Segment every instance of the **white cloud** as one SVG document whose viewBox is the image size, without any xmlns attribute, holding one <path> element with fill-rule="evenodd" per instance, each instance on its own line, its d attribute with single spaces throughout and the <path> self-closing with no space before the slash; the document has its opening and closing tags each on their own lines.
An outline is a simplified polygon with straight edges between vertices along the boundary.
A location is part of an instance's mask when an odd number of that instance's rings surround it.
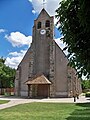
<svg viewBox="0 0 90 120">
<path fill-rule="evenodd" d="M 60 25 L 60 22 L 59 24 L 58 19 L 54 17 L 54 23 L 56 26 L 57 29 Z M 58 21 L 58 24 L 55 23 L 57 23 Z"/>
<path fill-rule="evenodd" d="M 59 6 L 60 1 L 63 1 L 61 0 L 44 0 L 45 1 L 44 4 L 45 2 L 44 7 L 46 10 L 50 15 L 51 16 L 55 16 L 56 14 L 55 10 L 56 12 L 56 10 Z M 35 14 L 35 12 L 39 13 L 43 7 L 43 0 L 28 0 L 31 2 L 32 2 L 32 3 L 34 10 L 31 11 Z M 54 24 L 56 24 L 58 20 L 55 18 L 54 20 Z M 59 26 L 58 24 L 57 28 Z"/>
<path fill-rule="evenodd" d="M 16 69 L 19 64 L 24 56 L 27 50 L 22 50 L 19 52 L 13 52 L 9 53 L 8 57 L 6 59 L 5 64 L 10 67 L 13 68 L 15 68 Z"/>
<path fill-rule="evenodd" d="M 32 10 L 32 13 L 35 14 L 36 13 L 35 10 Z"/>
<path fill-rule="evenodd" d="M 45 2 L 44 1 L 45 5 L 44 6 L 47 11 L 49 14 L 54 16 L 55 15 L 55 11 L 59 6 L 59 4 L 61 0 L 44 0 Z M 39 13 L 43 7 L 43 0 L 30 0 L 28 1 L 32 2 L 33 7 L 36 12 Z"/>
<path fill-rule="evenodd" d="M 6 32 L 6 30 L 4 29 L 0 29 L 0 33 Z"/>
<path fill-rule="evenodd" d="M 5 38 L 11 43 L 13 47 L 17 47 L 15 46 L 20 47 L 26 45 L 30 46 L 30 45 L 32 42 L 32 36 L 26 36 L 23 34 L 19 32 L 14 32 L 10 33 L 10 35 L 5 35 Z"/>
<path fill-rule="evenodd" d="M 32 2 L 32 0 L 27 0 L 30 2 Z"/>
</svg>

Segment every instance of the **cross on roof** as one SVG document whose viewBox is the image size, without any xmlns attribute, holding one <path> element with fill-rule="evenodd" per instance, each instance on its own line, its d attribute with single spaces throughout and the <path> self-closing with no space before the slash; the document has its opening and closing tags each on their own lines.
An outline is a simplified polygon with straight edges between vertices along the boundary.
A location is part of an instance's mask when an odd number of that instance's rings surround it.
<svg viewBox="0 0 90 120">
<path fill-rule="evenodd" d="M 42 3 L 43 7 L 44 8 L 45 3 L 46 5 L 46 0 L 43 0 L 43 5 Z"/>
</svg>

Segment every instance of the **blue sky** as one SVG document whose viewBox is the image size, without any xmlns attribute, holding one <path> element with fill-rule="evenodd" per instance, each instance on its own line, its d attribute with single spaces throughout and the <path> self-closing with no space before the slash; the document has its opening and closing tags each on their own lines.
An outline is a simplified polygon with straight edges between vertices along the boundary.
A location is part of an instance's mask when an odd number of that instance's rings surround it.
<svg viewBox="0 0 90 120">
<path fill-rule="evenodd" d="M 27 50 L 29 48 L 32 41 L 32 29 L 34 22 L 34 21 L 37 17 L 39 13 L 43 7 L 42 2 L 43 4 L 43 0 L 4 0 L 0 0 L 0 58 L 2 55 L 5 59 L 6 57 L 6 65 L 7 65 L 13 68 L 17 68 L 18 63 L 19 64 Z M 49 14 L 54 16 L 56 8 L 58 8 L 60 0 L 44 0 L 46 2 L 45 6 L 44 6 L 47 11 Z M 56 41 L 59 45 L 59 46 L 63 47 L 62 41 L 60 41 L 60 38 L 61 36 L 58 30 L 56 28 L 55 30 L 55 37 Z M 52 1 L 52 6 L 50 6 L 50 4 Z M 55 18 L 55 24 L 57 20 Z"/>
</svg>

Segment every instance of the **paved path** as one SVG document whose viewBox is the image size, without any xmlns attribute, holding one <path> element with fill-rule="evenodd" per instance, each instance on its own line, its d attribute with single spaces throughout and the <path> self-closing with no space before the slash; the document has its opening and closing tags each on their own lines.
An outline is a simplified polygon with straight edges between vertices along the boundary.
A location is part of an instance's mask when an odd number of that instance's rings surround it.
<svg viewBox="0 0 90 120">
<path fill-rule="evenodd" d="M 0 96 L 0 100 L 9 100 L 11 101 L 5 104 L 1 104 L 0 107 L 0 109 L 3 109 L 11 107 L 17 105 L 26 103 L 37 102 L 53 102 L 66 103 L 73 103 L 75 102 L 73 102 L 73 98 L 55 98 L 41 99 L 30 99 L 20 98 L 10 97 L 6 97 Z M 79 100 L 78 98 L 77 101 L 75 103 L 81 103 L 85 103 L 90 102 L 90 98 L 85 98 L 84 96 L 80 96 Z"/>
</svg>

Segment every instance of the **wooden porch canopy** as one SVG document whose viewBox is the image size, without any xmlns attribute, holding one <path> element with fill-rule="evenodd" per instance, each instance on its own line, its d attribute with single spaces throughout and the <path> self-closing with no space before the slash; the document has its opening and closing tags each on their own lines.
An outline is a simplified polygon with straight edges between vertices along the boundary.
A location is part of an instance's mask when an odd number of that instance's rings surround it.
<svg viewBox="0 0 90 120">
<path fill-rule="evenodd" d="M 35 85 L 39 84 L 37 85 L 42 84 L 51 84 L 51 82 L 43 75 L 39 75 L 41 76 L 36 77 L 38 76 L 32 78 L 32 79 L 29 80 L 24 83 L 27 85 L 34 85 L 37 84 Z"/>
<path fill-rule="evenodd" d="M 39 97 L 49 97 L 50 95 L 50 88 L 51 82 L 43 75 L 38 75 L 40 76 L 35 76 L 31 78 L 33 79 L 30 79 L 24 83 L 27 85 L 28 85 L 28 97 L 36 97 L 34 96 Z M 34 87 L 35 88 L 33 88 L 33 87 Z M 34 92 L 33 90 L 34 89 Z M 33 91 L 33 92 L 32 93 L 32 91 Z"/>
</svg>

